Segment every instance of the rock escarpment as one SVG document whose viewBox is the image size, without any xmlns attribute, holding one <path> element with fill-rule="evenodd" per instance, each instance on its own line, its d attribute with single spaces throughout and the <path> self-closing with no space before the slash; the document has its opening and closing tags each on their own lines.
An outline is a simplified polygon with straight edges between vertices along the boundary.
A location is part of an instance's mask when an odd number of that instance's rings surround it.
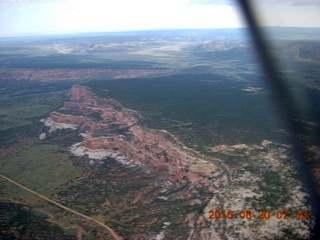
<svg viewBox="0 0 320 240">
<path fill-rule="evenodd" d="M 212 193 L 217 191 L 224 185 L 228 184 L 228 179 L 226 174 L 217 184 L 211 180 L 221 175 L 222 171 L 221 167 L 178 142 L 176 138 L 165 131 L 156 131 L 139 125 L 139 113 L 122 107 L 120 103 L 112 99 L 101 99 L 94 96 L 87 88 L 76 85 L 71 90 L 68 96 L 68 100 L 62 107 L 60 112 L 52 112 L 47 120 L 48 120 L 59 126 L 64 124 L 67 127 L 79 128 L 83 136 L 83 140 L 81 144 L 77 144 L 71 149 L 75 153 L 79 152 L 80 148 L 93 152 L 97 150 L 108 150 L 122 156 L 122 160 L 143 166 L 147 170 L 153 172 L 161 170 L 165 170 L 168 174 L 169 181 L 176 184 L 190 184 L 193 186 L 199 186 L 206 187 L 208 191 Z M 68 112 L 74 114 L 66 114 L 62 112 Z"/>
<path fill-rule="evenodd" d="M 64 128 L 79 129 L 83 141 L 73 144 L 70 150 L 74 155 L 81 156 L 86 155 L 91 160 L 107 161 L 110 157 L 127 167 L 140 167 L 147 175 L 154 176 L 155 186 L 163 188 L 160 192 L 180 191 L 175 195 L 175 199 L 185 199 L 188 206 L 201 205 L 208 203 L 214 194 L 221 192 L 230 182 L 230 175 L 227 168 L 217 160 L 206 157 L 186 147 L 172 135 L 164 130 L 154 130 L 141 125 L 138 121 L 141 117 L 138 112 L 125 108 L 118 102 L 112 99 L 97 97 L 84 86 L 74 85 L 68 95 L 68 99 L 60 110 L 50 113 L 48 118 L 42 121 L 50 128 L 49 132 Z M 210 238 L 209 224 L 203 216 L 192 214 L 187 214 L 186 219 L 191 229 L 197 228 L 199 230 L 190 230 L 189 237 L 196 237 L 202 234 L 204 239 Z M 161 199 L 168 200 L 169 197 L 160 196 Z M 198 191 L 205 193 L 199 196 Z"/>
</svg>

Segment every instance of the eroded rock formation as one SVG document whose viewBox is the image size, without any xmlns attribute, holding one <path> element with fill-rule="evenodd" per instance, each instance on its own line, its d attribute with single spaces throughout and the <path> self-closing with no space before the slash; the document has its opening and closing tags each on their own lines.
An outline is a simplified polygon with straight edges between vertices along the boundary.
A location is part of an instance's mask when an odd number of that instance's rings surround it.
<svg viewBox="0 0 320 240">
<path fill-rule="evenodd" d="M 185 184 L 189 183 L 192 185 L 207 187 L 209 192 L 215 192 L 220 186 L 214 187 L 212 179 L 216 178 L 221 172 L 220 166 L 217 165 L 178 142 L 175 138 L 165 131 L 157 131 L 138 125 L 139 115 L 137 112 L 122 107 L 120 103 L 112 99 L 99 99 L 92 94 L 87 88 L 76 85 L 70 90 L 67 101 L 60 110 L 78 114 L 66 114 L 59 112 L 52 112 L 48 118 L 54 125 L 61 125 L 79 128 L 83 136 L 83 142 L 76 148 L 85 148 L 90 151 L 105 149 L 117 151 L 124 157 L 131 160 L 136 163 L 151 171 L 166 170 L 171 181 L 176 183 Z M 228 181 L 226 177 L 220 185 L 226 185 Z"/>
<path fill-rule="evenodd" d="M 106 161 L 111 157 L 127 167 L 134 167 L 139 166 L 145 173 L 155 177 L 156 181 L 154 185 L 163 187 L 162 193 L 183 188 L 175 198 L 186 199 L 187 203 L 191 206 L 208 203 L 214 194 L 225 188 L 230 182 L 230 175 L 226 167 L 222 163 L 215 159 L 210 159 L 186 147 L 174 136 L 164 130 L 154 130 L 140 125 L 139 120 L 141 117 L 138 112 L 125 108 L 118 102 L 112 99 L 97 97 L 85 87 L 77 85 L 73 86 L 68 95 L 68 99 L 60 110 L 51 113 L 48 118 L 42 121 L 50 128 L 49 132 L 53 132 L 57 129 L 65 128 L 78 129 L 82 137 L 82 142 L 74 144 L 70 149 L 73 154 L 79 156 L 87 155 L 87 157 L 93 160 Z M 204 217 L 198 218 L 196 215 L 192 214 L 185 220 L 193 223 L 191 227 L 190 236 L 196 237 L 200 239 L 198 234 L 202 234 L 207 235 L 209 224 Z M 200 196 L 194 193 L 200 190 L 206 193 Z M 167 200 L 169 197 L 158 197 Z"/>
</svg>

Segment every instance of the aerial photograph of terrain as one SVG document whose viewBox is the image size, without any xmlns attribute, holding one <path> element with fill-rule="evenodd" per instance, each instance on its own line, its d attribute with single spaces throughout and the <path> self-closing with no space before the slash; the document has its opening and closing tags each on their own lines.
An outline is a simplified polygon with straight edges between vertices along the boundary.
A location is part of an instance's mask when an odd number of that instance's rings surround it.
<svg viewBox="0 0 320 240">
<path fill-rule="evenodd" d="M 0 0 L 0 155 L 0 239 L 87 240 L 103 239 L 144 240 L 230 240 L 260 239 L 271 240 L 319 239 L 320 197 L 320 12 L 320 1 L 300 0 L 284 1 L 262 0 L 257 4 L 249 4 L 259 26 L 257 35 L 246 12 L 246 1 L 216 0 L 113 0 L 107 1 L 43 0 Z M 263 51 L 259 51 L 259 40 L 256 36 L 263 36 Z"/>
</svg>

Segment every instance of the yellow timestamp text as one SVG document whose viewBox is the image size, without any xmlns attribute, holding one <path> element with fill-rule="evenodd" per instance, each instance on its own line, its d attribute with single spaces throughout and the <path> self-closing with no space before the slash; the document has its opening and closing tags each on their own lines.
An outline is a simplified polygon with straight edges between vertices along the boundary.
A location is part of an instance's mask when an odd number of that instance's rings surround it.
<svg viewBox="0 0 320 240">
<path fill-rule="evenodd" d="M 308 214 L 309 215 L 307 210 L 303 210 L 291 211 L 284 209 L 275 211 L 265 210 L 260 210 L 256 211 L 248 210 L 235 211 L 231 210 L 210 210 L 209 212 L 208 219 L 241 219 L 248 220 L 253 219 L 266 220 L 271 218 L 282 219 L 292 218 L 304 220 L 308 218 Z"/>
</svg>

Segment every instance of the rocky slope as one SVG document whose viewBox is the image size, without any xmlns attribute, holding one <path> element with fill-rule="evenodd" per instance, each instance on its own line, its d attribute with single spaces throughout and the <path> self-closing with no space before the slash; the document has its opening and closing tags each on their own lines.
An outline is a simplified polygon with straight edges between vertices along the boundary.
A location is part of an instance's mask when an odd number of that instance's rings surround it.
<svg viewBox="0 0 320 240">
<path fill-rule="evenodd" d="M 155 179 L 155 186 L 162 189 L 158 198 L 166 200 L 171 199 L 161 195 L 174 191 L 179 191 L 172 200 L 184 199 L 189 206 L 208 204 L 213 195 L 217 194 L 230 184 L 231 178 L 229 171 L 219 160 L 206 157 L 186 147 L 172 135 L 164 130 L 158 131 L 139 125 L 140 114 L 136 112 L 122 107 L 120 103 L 112 99 L 101 99 L 93 95 L 86 87 L 76 85 L 69 92 L 68 99 L 59 111 L 52 112 L 47 119 L 42 120 L 49 129 L 47 135 L 58 129 L 68 128 L 79 131 L 82 137 L 82 142 L 74 143 L 70 149 L 71 153 L 77 156 L 87 156 L 93 165 L 93 161 L 106 161 L 111 158 L 120 163 L 127 168 L 138 167 Z M 194 237 L 198 239 L 210 239 L 211 234 L 209 228 L 210 224 L 205 213 L 204 217 L 198 214 L 187 215 L 185 221 L 189 222 L 189 237 Z M 46 133 L 42 133 L 40 138 L 45 139 Z M 198 190 L 204 193 L 199 197 Z"/>
<path fill-rule="evenodd" d="M 154 130 L 142 125 L 140 121 L 142 117 L 138 112 L 125 108 L 117 101 L 107 98 L 99 98 L 85 87 L 76 85 L 70 90 L 67 100 L 61 108 L 42 120 L 47 127 L 48 132 L 41 133 L 39 137 L 43 141 L 55 134 L 60 138 L 64 136 L 64 129 L 70 129 L 81 135 L 82 141 L 73 142 L 69 149 L 78 164 L 83 163 L 87 169 L 94 169 L 84 174 L 77 186 L 62 192 L 58 200 L 76 202 L 85 206 L 93 206 L 90 215 L 97 213 L 107 216 L 116 209 L 116 220 L 110 219 L 119 223 L 113 226 L 121 236 L 125 229 L 131 229 L 125 236 L 129 239 L 198 239 L 254 239 L 258 234 L 261 239 L 274 239 L 280 236 L 284 239 L 292 239 L 292 236 L 307 240 L 310 236 L 310 229 L 313 220 L 310 216 L 306 219 L 296 219 L 294 213 L 304 210 L 310 212 L 310 206 L 306 203 L 308 196 L 298 178 L 294 159 L 290 153 L 290 146 L 265 140 L 255 145 L 238 144 L 233 146 L 219 145 L 211 148 L 211 155 L 223 159 L 224 163 L 217 158 L 204 156 L 182 144 L 175 136 L 164 130 Z M 212 211 L 225 212 L 231 211 L 234 217 L 230 218 L 225 216 L 218 219 L 209 217 Z M 292 212 L 290 219 L 277 218 L 275 214 L 288 209 Z M 266 220 L 258 217 L 260 211 L 269 211 L 272 216 Z M 117 210 L 120 206 L 123 213 L 130 213 L 131 219 L 119 217 Z M 240 213 L 250 211 L 250 218 L 241 218 Z M 93 194 L 100 205 L 93 204 L 89 194 Z M 143 226 L 144 231 L 133 232 L 134 226 Z M 104 190 L 96 195 L 97 187 Z"/>
<path fill-rule="evenodd" d="M 81 115 L 73 115 L 56 112 L 51 113 L 47 121 L 52 121 L 56 124 L 63 124 L 69 127 L 78 127 L 82 133 L 83 139 L 82 144 L 77 144 L 72 147 L 72 152 L 79 155 L 88 151 L 93 153 L 97 150 L 106 150 L 106 157 L 110 151 L 122 157 L 117 158 L 129 164 L 143 165 L 146 170 L 155 171 L 166 169 L 170 178 L 171 182 L 178 184 L 185 184 L 189 183 L 193 186 L 200 185 L 207 187 L 210 193 L 217 191 L 219 187 L 213 187 L 212 179 L 221 174 L 221 169 L 216 165 L 209 161 L 204 157 L 185 147 L 174 138 L 164 131 L 155 131 L 138 125 L 139 114 L 129 109 L 123 108 L 119 103 L 111 99 L 97 99 L 84 87 L 78 86 L 74 86 L 69 93 L 69 99 L 60 110 L 67 112 L 73 112 Z M 220 185 L 224 185 L 228 183 L 228 179 L 226 175 Z"/>
</svg>

